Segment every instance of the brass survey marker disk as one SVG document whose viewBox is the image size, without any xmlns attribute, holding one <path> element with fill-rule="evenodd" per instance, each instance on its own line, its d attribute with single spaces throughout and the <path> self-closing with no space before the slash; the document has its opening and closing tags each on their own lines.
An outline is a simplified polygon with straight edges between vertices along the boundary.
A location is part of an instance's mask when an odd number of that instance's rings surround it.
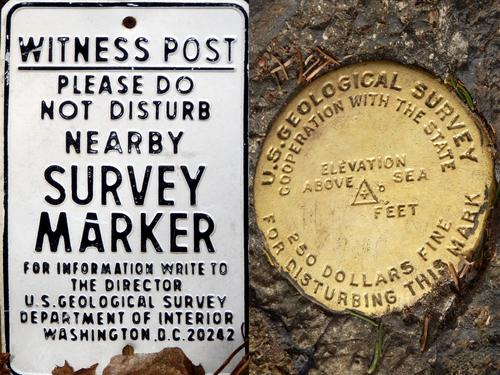
<svg viewBox="0 0 500 375">
<path fill-rule="evenodd" d="M 493 144 L 483 124 L 437 79 L 421 70 L 386 61 L 379 61 L 349 66 L 327 74 L 306 87 L 290 101 L 273 124 L 263 145 L 257 168 L 254 187 L 257 222 L 265 237 L 267 251 L 273 264 L 283 270 L 298 289 L 316 302 L 331 310 L 354 309 L 377 315 L 412 304 L 429 291 L 445 272 L 450 262 L 459 271 L 481 242 L 495 189 L 493 151 Z"/>
</svg>

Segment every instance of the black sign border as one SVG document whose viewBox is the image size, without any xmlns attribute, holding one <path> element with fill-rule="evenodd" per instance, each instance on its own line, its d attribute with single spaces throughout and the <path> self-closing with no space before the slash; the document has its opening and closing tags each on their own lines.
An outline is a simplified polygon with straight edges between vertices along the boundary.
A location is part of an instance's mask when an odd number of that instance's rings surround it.
<svg viewBox="0 0 500 375">
<path fill-rule="evenodd" d="M 53 7 L 62 8 L 67 7 L 90 8 L 101 8 L 118 7 L 135 9 L 139 7 L 183 7 L 187 8 L 200 7 L 215 7 L 234 8 L 240 11 L 244 18 L 244 32 L 245 38 L 244 49 L 244 87 L 243 136 L 244 156 L 243 154 L 244 192 L 244 286 L 245 313 L 244 340 L 248 338 L 249 326 L 249 280 L 248 257 L 248 225 L 249 219 L 248 208 L 249 200 L 248 169 L 248 87 L 249 67 L 248 63 L 249 45 L 249 15 L 246 9 L 239 4 L 220 2 L 152 2 L 129 1 L 125 2 L 24 2 L 13 5 L 6 17 L 5 55 L 10 54 L 11 18 L 14 12 L 23 7 Z M 4 345 L 6 352 L 10 352 L 9 280 L 8 259 L 8 130 L 9 84 L 4 84 L 4 146 L 4 197 L 3 201 L 4 211 L 3 242 L 3 280 L 4 306 L 4 319 L 1 329 L 4 333 L 5 341 Z M 9 75 L 9 61 L 5 58 L 4 74 Z M 245 346 L 245 352 L 249 353 L 248 339 Z M 9 367 L 11 372 L 16 375 L 23 375 L 16 372 Z M 2 35 L 1 24 L 0 25 L 0 36 Z"/>
</svg>

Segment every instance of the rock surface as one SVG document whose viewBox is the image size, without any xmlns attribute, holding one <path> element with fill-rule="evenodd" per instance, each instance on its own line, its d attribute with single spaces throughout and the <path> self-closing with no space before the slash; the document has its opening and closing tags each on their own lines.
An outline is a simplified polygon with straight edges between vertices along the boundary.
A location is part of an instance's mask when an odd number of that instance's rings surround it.
<svg viewBox="0 0 500 375">
<path fill-rule="evenodd" d="M 402 0 L 250 0 L 251 13 L 250 78 L 250 117 L 249 164 L 251 185 L 262 141 L 270 124 L 281 108 L 301 85 L 298 81 L 300 71 L 298 53 L 304 58 L 310 55 L 323 58 L 316 46 L 343 65 L 364 60 L 388 59 L 421 67 L 444 79 L 451 73 L 463 82 L 475 100 L 478 110 L 490 125 L 500 131 L 499 106 L 499 28 L 500 3 L 495 1 L 449 0 Z M 376 374 L 444 374 L 483 375 L 500 373 L 500 326 L 498 318 L 500 263 L 495 256 L 500 244 L 498 225 L 500 214 L 497 206 L 494 213 L 497 225 L 490 230 L 490 240 L 481 269 L 465 282 L 461 292 L 457 293 L 451 280 L 445 282 L 431 295 L 411 309 L 383 316 L 382 323 L 385 329 L 384 353 L 377 367 Z M 297 374 L 302 375 L 365 374 L 370 365 L 377 336 L 374 328 L 360 319 L 348 315 L 330 313 L 303 298 L 288 281 L 268 263 L 263 250 L 263 243 L 251 206 L 250 241 L 250 294 L 251 298 L 250 333 L 252 357 L 251 375 Z M 425 315 L 430 316 L 427 350 L 421 353 L 420 343 Z M 339 65 L 331 62 L 317 76 Z"/>
</svg>

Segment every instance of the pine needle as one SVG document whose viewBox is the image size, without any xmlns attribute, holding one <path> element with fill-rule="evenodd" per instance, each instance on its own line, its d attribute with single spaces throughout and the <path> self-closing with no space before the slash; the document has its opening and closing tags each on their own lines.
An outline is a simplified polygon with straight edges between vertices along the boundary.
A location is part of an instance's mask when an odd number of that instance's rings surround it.
<svg viewBox="0 0 500 375">
<path fill-rule="evenodd" d="M 377 328 L 377 340 L 375 344 L 374 352 L 371 364 L 367 371 L 367 374 L 373 374 L 375 371 L 378 365 L 380 359 L 382 358 L 383 354 L 383 350 L 384 338 L 385 334 L 383 325 L 380 322 Z"/>
<path fill-rule="evenodd" d="M 377 341 L 376 339 L 372 360 L 370 365 L 367 370 L 367 374 L 373 374 L 377 368 L 379 362 L 383 355 L 383 347 L 384 343 L 385 331 L 383 326 L 381 322 L 378 322 L 357 311 L 353 310 L 346 310 L 349 314 L 357 318 L 366 322 L 377 329 Z"/>
<path fill-rule="evenodd" d="M 447 78 L 446 83 L 447 83 L 452 87 L 459 98 L 468 106 L 470 110 L 475 111 L 475 106 L 474 101 L 470 93 L 462 82 L 458 79 L 451 75 Z"/>
<path fill-rule="evenodd" d="M 350 309 L 346 311 L 351 315 L 366 322 L 375 327 L 379 327 L 379 323 L 363 314 L 362 313 L 355 310 L 350 310 Z"/>
</svg>

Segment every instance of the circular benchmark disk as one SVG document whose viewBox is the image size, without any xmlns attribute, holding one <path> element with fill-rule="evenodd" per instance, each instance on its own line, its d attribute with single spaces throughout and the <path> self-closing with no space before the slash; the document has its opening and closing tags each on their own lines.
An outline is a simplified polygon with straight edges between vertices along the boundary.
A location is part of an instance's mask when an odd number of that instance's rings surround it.
<svg viewBox="0 0 500 375">
<path fill-rule="evenodd" d="M 270 261 L 287 275 L 291 282 L 306 296 L 330 310 L 355 309 L 368 314 L 379 315 L 411 304 L 430 291 L 452 263 L 458 273 L 481 243 L 495 189 L 493 143 L 483 123 L 438 79 L 419 69 L 384 60 L 353 65 L 328 73 L 307 86 L 285 106 L 270 128 L 263 145 L 255 176 L 254 193 L 257 222 L 264 236 Z"/>
</svg>

